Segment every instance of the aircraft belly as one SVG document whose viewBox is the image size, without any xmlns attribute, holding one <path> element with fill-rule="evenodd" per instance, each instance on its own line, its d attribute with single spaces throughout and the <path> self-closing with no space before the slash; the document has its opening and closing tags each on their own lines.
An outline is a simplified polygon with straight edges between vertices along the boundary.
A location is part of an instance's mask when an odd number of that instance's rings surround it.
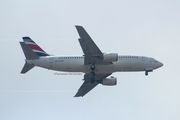
<svg viewBox="0 0 180 120">
<path fill-rule="evenodd" d="M 111 65 L 96 65 L 95 73 L 110 73 L 115 72 L 114 65 L 113 64 Z"/>
</svg>

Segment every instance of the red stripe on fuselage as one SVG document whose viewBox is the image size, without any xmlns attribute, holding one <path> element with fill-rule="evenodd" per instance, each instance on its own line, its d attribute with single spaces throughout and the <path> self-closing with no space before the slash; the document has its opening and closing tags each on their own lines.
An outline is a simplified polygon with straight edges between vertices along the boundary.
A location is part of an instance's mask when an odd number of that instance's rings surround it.
<svg viewBox="0 0 180 120">
<path fill-rule="evenodd" d="M 39 50 L 39 51 L 43 51 L 44 52 L 38 45 L 30 44 L 27 45 L 32 49 Z"/>
</svg>

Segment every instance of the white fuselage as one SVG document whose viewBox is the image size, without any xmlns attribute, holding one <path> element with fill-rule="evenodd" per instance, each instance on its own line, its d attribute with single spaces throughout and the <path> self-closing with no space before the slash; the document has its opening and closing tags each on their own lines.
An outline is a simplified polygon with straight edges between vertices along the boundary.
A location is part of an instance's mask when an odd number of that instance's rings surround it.
<svg viewBox="0 0 180 120">
<path fill-rule="evenodd" d="M 153 70 L 162 66 L 162 63 L 161 63 L 153 58 L 141 56 L 118 56 L 118 61 L 114 62 L 112 63 L 114 64 L 106 65 L 96 65 L 95 73 L 109 73 L 125 71 L 140 71 Z M 78 72 L 89 73 L 91 72 L 90 67 L 92 65 L 84 65 L 84 56 L 48 56 L 44 57 L 40 57 L 39 59 L 31 60 L 27 60 L 26 59 L 27 63 L 44 68 L 50 69 L 53 70 L 68 72 Z"/>
</svg>

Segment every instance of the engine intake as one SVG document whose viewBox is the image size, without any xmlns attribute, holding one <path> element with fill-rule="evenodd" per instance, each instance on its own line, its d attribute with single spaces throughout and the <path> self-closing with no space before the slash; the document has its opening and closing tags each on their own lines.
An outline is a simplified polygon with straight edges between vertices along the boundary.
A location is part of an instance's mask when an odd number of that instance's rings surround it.
<svg viewBox="0 0 180 120">
<path fill-rule="evenodd" d="M 112 86 L 117 85 L 117 78 L 113 77 L 109 77 L 111 78 L 106 78 L 102 80 L 102 85 Z"/>
<path fill-rule="evenodd" d="M 103 60 L 107 62 L 114 62 L 118 61 L 118 54 L 116 53 L 110 53 L 108 54 L 104 54 L 103 58 L 104 56 L 104 59 Z"/>
</svg>

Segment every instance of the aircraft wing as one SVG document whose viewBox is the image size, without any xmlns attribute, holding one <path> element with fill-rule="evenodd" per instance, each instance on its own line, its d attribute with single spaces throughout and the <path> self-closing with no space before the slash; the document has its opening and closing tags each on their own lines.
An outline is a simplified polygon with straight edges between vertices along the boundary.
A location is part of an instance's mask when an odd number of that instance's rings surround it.
<svg viewBox="0 0 180 120">
<path fill-rule="evenodd" d="M 84 64 L 86 65 L 94 63 L 99 64 L 110 64 L 106 62 L 105 62 L 101 59 L 103 59 L 103 53 L 101 51 L 94 42 L 83 27 L 81 26 L 75 26 L 77 30 L 80 37 L 79 39 L 78 39 L 82 49 L 85 56 L 85 59 Z"/>
<path fill-rule="evenodd" d="M 83 83 L 74 97 L 82 97 L 90 91 L 95 87 L 105 78 L 112 74 L 113 73 L 109 73 L 107 74 L 96 74 L 95 77 L 95 82 L 93 83 L 91 83 L 91 79 L 89 78 L 91 78 L 91 74 L 85 74 L 84 77 L 84 83 Z"/>
<path fill-rule="evenodd" d="M 76 28 L 78 32 L 80 37 L 79 42 L 85 55 L 90 56 L 98 56 L 102 55 L 102 53 L 95 43 L 93 41 L 86 31 L 82 26 L 76 26 Z"/>
<path fill-rule="evenodd" d="M 74 97 L 82 97 L 86 94 L 96 86 L 98 85 L 98 82 L 91 83 L 91 81 L 89 80 L 85 80 L 84 83 L 83 83 Z"/>
</svg>

